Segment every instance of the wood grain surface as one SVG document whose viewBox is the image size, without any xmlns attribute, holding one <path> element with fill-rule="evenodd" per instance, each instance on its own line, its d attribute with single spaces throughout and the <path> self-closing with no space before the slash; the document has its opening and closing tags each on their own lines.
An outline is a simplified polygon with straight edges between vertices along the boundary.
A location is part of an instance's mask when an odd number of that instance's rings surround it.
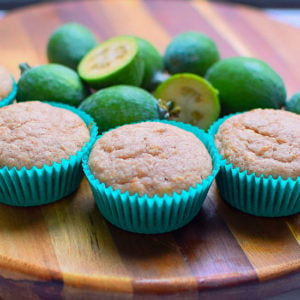
<svg viewBox="0 0 300 300">
<path fill-rule="evenodd" d="M 0 205 L 0 298 L 7 299 L 188 299 L 259 299 L 280 294 L 300 288 L 300 215 L 283 218 L 271 219 L 255 217 L 241 213 L 225 204 L 219 196 L 216 186 L 212 186 L 200 212 L 190 224 L 172 233 L 157 235 L 140 235 L 123 231 L 106 222 L 96 208 L 88 183 L 84 178 L 79 189 L 68 197 L 50 205 L 31 208 L 18 208 Z M 15 77 L 19 77 L 18 63 L 25 62 L 34 65 L 46 63 L 46 45 L 49 35 L 57 26 L 69 21 L 77 21 L 89 27 L 101 41 L 114 35 L 134 34 L 150 40 L 163 53 L 166 46 L 175 34 L 189 30 L 198 30 L 208 35 L 216 41 L 223 58 L 236 55 L 257 57 L 269 63 L 283 78 L 287 87 L 289 96 L 300 89 L 300 30 L 271 20 L 261 12 L 242 6 L 231 6 L 203 1 L 147 0 L 130 1 L 122 0 L 97 0 L 44 4 L 14 11 L 0 21 L 0 64 L 6 67 Z"/>
</svg>

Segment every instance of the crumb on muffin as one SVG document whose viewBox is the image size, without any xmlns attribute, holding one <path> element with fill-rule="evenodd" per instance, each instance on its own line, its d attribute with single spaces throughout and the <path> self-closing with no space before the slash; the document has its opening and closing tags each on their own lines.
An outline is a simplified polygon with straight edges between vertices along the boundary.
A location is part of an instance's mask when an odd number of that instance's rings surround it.
<svg viewBox="0 0 300 300">
<path fill-rule="evenodd" d="M 127 191 L 131 194 L 138 193 L 140 196 L 146 194 L 151 197 L 155 195 L 163 196 L 165 193 L 170 195 L 174 192 L 180 193 L 184 190 L 199 183 L 212 173 L 212 160 L 204 144 L 192 133 L 172 125 L 156 122 L 144 122 L 135 124 L 125 125 L 104 134 L 95 144 L 90 154 L 89 160 L 89 164 L 91 171 L 96 178 L 115 189 L 119 189 L 123 192 Z"/>
<path fill-rule="evenodd" d="M 0 167 L 6 166 L 10 168 L 15 167 L 20 170 L 23 166 L 28 169 L 33 166 L 42 167 L 44 164 L 51 165 L 55 162 L 60 162 L 63 158 L 67 159 L 81 149 L 90 138 L 89 130 L 83 120 L 76 114 L 66 109 L 57 107 L 37 101 L 30 101 L 9 105 L 0 109 Z"/>
<path fill-rule="evenodd" d="M 8 96 L 12 90 L 13 85 L 13 81 L 12 78 L 10 74 L 4 67 L 0 66 L 0 101 Z"/>
<path fill-rule="evenodd" d="M 255 109 L 250 111 L 230 117 L 221 125 L 215 137 L 215 143 L 221 155 L 230 163 L 235 167 L 239 167 L 241 171 L 246 170 L 257 175 L 262 175 L 266 177 L 270 175 L 275 178 L 279 176 L 286 178 L 290 177 L 294 179 L 300 176 L 300 115 L 295 114 L 284 110 L 266 109 Z"/>
</svg>

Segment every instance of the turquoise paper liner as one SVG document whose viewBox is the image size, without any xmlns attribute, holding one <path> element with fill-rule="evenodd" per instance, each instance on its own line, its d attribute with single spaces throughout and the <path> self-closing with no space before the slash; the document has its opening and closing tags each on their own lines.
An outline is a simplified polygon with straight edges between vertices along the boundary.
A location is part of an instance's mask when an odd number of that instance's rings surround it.
<svg viewBox="0 0 300 300">
<path fill-rule="evenodd" d="M 14 99 L 16 98 L 17 90 L 17 84 L 13 78 L 13 85 L 12 89 L 10 93 L 7 97 L 2 99 L 0 102 L 0 107 L 3 107 L 13 103 Z"/>
<path fill-rule="evenodd" d="M 75 191 L 78 187 L 84 175 L 81 164 L 82 156 L 89 150 L 96 139 L 98 130 L 96 125 L 92 118 L 84 112 L 68 105 L 51 102 L 47 102 L 48 104 L 67 109 L 79 115 L 90 129 L 90 139 L 81 150 L 74 155 L 71 155 L 69 159 L 64 159 L 59 163 L 55 162 L 51 165 L 45 165 L 40 168 L 34 166 L 30 169 L 22 168 L 21 169 L 4 167 L 0 169 L 0 202 L 6 204 L 14 206 L 36 206 L 51 203 L 64 197 Z"/>
<path fill-rule="evenodd" d="M 202 183 L 181 192 L 181 194 L 175 193 L 171 196 L 165 195 L 161 197 L 156 195 L 150 198 L 146 195 L 140 196 L 138 194 L 130 195 L 128 191 L 123 193 L 118 189 L 114 190 L 111 186 L 106 186 L 93 176 L 88 166 L 88 162 L 90 151 L 83 156 L 83 168 L 92 190 L 95 201 L 101 213 L 109 222 L 122 229 L 137 233 L 152 234 L 168 232 L 179 228 L 190 222 L 198 213 L 205 199 L 209 189 L 219 169 L 219 158 L 210 136 L 202 130 L 191 125 L 173 121 L 164 121 L 160 120 L 155 122 L 161 122 L 177 126 L 193 133 L 204 143 L 212 158 L 213 164 L 213 170 L 212 174 L 202 181 Z"/>
<path fill-rule="evenodd" d="M 292 215 L 300 212 L 300 176 L 295 181 L 292 178 L 284 179 L 282 177 L 274 178 L 271 176 L 265 177 L 262 175 L 259 176 L 254 173 L 248 173 L 246 170 L 242 171 L 237 167 L 235 167 L 219 154 L 218 153 L 221 163 L 220 170 L 216 178 L 217 186 L 222 197 L 227 203 L 243 212 L 256 216 L 269 217 L 279 217 Z M 235 114 L 232 114 L 224 117 L 216 121 L 210 128 L 208 132 L 213 138 L 223 122 Z"/>
</svg>

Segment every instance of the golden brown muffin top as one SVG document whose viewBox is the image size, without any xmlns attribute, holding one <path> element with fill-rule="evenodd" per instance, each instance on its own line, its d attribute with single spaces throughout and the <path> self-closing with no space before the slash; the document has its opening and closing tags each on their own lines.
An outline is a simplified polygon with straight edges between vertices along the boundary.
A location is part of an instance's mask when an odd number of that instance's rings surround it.
<svg viewBox="0 0 300 300">
<path fill-rule="evenodd" d="M 27 168 L 34 166 L 40 167 L 45 164 L 50 165 L 54 162 L 60 162 L 63 158 L 67 159 L 83 147 L 90 137 L 89 131 L 83 120 L 76 114 L 68 110 L 37 101 L 28 101 L 30 102 L 18 103 L 7 106 L 0 109 L 0 167 L 8 166 L 10 168 L 16 166 L 18 169 L 24 166 Z"/>
<path fill-rule="evenodd" d="M 286 178 L 290 177 L 296 179 L 300 174 L 300 115 L 282 110 L 268 109 L 254 109 L 254 110 L 233 116 L 226 120 L 220 127 L 215 137 L 215 142 L 218 149 L 222 156 L 230 163 L 242 170 L 247 170 L 252 173 L 267 176 L 271 175 L 275 178 L 279 176 Z"/>
<path fill-rule="evenodd" d="M 91 152 L 89 159 L 89 165 L 94 176 L 107 185 L 124 192 L 128 190 L 130 194 L 138 193 L 140 195 L 146 194 L 150 197 L 157 194 L 161 197 L 164 193 L 171 194 L 175 192 L 179 193 L 183 190 L 187 190 L 190 186 L 194 186 L 212 173 L 212 160 L 207 150 L 202 142 L 193 134 L 189 132 L 172 125 L 155 122 L 144 122 L 136 124 L 125 125 L 104 134 L 95 144 Z"/>
</svg>

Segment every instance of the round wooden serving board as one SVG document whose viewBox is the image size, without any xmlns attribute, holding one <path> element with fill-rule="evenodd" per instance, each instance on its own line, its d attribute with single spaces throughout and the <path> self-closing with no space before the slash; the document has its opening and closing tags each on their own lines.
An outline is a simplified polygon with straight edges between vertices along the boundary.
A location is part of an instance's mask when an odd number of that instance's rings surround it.
<svg viewBox="0 0 300 300">
<path fill-rule="evenodd" d="M 96 209 L 88 182 L 84 179 L 79 189 L 72 195 L 54 204 L 32 208 L 18 208 L 0 205 L 0 299 L 11 299 L 173 299 L 260 299 L 300 289 L 300 215 L 274 219 L 259 218 L 244 214 L 230 207 L 221 200 L 214 184 L 200 212 L 190 224 L 174 232 L 160 235 L 142 235 L 126 232 L 109 224 Z M 269 63 L 283 78 L 287 86 L 289 96 L 300 89 L 300 30 L 268 19 L 263 13 L 241 6 L 231 6 L 203 1 L 146 1 L 104 0 L 100 1 L 77 1 L 33 6 L 10 13 L 0 21 L 0 64 L 6 67 L 15 77 L 19 78 L 18 63 L 25 62 L 34 65 L 46 63 L 46 45 L 49 35 L 57 26 L 69 21 L 77 21 L 89 27 L 101 41 L 112 36 L 123 34 L 134 34 L 150 40 L 162 53 L 170 40 L 177 33 L 189 30 L 201 31 L 215 40 L 223 58 L 236 55 L 258 57 Z"/>
</svg>

